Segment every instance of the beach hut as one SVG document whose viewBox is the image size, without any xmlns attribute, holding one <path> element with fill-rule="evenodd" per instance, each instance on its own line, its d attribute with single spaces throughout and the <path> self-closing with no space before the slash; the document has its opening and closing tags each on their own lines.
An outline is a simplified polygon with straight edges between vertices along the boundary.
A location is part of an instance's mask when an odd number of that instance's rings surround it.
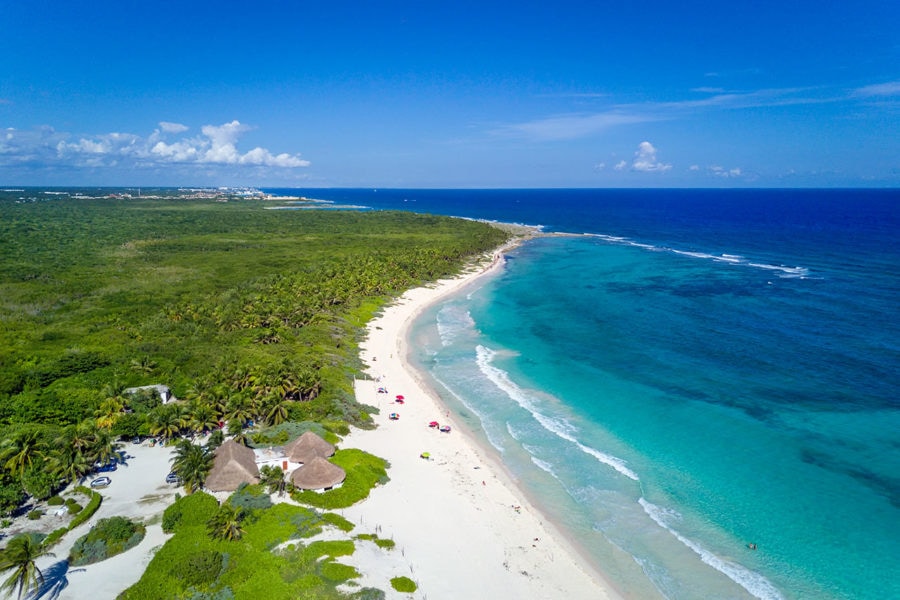
<svg viewBox="0 0 900 600">
<path fill-rule="evenodd" d="M 302 463 L 306 463 L 317 457 L 327 458 L 335 454 L 335 447 L 331 444 L 327 442 L 315 433 L 311 431 L 307 431 L 299 437 L 284 447 L 284 454 L 290 462 Z"/>
<path fill-rule="evenodd" d="M 292 483 L 298 488 L 306 490 L 329 490 L 343 482 L 346 476 L 345 471 L 340 467 L 331 463 L 324 458 L 320 457 L 315 457 L 303 466 L 293 472 L 291 476 Z"/>
<path fill-rule="evenodd" d="M 253 450 L 232 440 L 228 440 L 216 450 L 213 467 L 205 481 L 205 487 L 212 491 L 235 491 L 241 483 L 255 484 L 259 482 L 259 471 L 255 459 L 255 454 Z"/>
</svg>

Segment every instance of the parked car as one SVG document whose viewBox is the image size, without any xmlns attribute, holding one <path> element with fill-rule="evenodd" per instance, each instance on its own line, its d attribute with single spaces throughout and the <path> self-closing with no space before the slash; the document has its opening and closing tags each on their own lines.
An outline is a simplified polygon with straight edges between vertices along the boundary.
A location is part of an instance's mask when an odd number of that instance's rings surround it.
<svg viewBox="0 0 900 600">
<path fill-rule="evenodd" d="M 181 480 L 176 473 L 172 472 L 167 475 L 165 479 L 166 483 L 173 484 L 180 484 Z"/>
<path fill-rule="evenodd" d="M 92 488 L 102 488 L 107 486 L 111 484 L 111 480 L 110 477 L 102 476 L 91 481 L 90 486 Z"/>
</svg>

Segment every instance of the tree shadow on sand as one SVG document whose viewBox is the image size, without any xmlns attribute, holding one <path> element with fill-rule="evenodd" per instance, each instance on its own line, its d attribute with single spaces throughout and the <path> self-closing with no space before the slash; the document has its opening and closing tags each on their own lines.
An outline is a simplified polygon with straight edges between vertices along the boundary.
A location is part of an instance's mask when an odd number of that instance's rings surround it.
<svg viewBox="0 0 900 600">
<path fill-rule="evenodd" d="M 43 579 L 41 586 L 26 597 L 26 600 L 57 600 L 62 592 L 68 585 L 68 580 L 67 575 L 71 573 L 82 572 L 86 569 L 79 569 L 69 570 L 69 560 L 63 560 L 55 563 L 42 571 Z"/>
</svg>

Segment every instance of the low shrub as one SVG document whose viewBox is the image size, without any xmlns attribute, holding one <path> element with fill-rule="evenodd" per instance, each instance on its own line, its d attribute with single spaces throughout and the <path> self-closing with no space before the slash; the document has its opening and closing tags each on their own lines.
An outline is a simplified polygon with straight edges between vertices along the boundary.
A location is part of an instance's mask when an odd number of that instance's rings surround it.
<svg viewBox="0 0 900 600">
<path fill-rule="evenodd" d="M 415 582 L 409 578 L 404 576 L 400 576 L 391 579 L 390 581 L 392 586 L 396 591 L 404 593 L 413 593 L 417 590 L 417 586 Z"/>
<path fill-rule="evenodd" d="M 386 596 L 384 591 L 376 588 L 367 588 L 369 587 L 361 589 L 350 596 L 351 600 L 385 600 Z"/>
<path fill-rule="evenodd" d="M 345 582 L 360 576 L 358 571 L 354 567 L 331 561 L 327 561 L 320 564 L 320 572 L 322 577 L 333 582 L 338 583 Z"/>
<path fill-rule="evenodd" d="M 82 506 L 76 502 L 67 505 L 68 514 L 73 515 L 77 514 L 83 510 L 83 506 Z"/>
<path fill-rule="evenodd" d="M 224 558 L 222 554 L 214 550 L 203 550 L 187 556 L 184 560 L 172 564 L 171 575 L 180 580 L 187 586 L 202 588 L 214 584 L 223 570 Z"/>
<path fill-rule="evenodd" d="M 333 558 L 340 556 L 345 556 L 352 555 L 355 550 L 355 546 L 353 542 L 349 540 L 336 540 L 332 541 L 317 541 L 311 543 L 303 549 L 302 555 L 305 560 L 314 561 L 325 556 Z"/>
<path fill-rule="evenodd" d="M 40 510 L 36 509 L 31 511 L 27 514 L 27 518 L 30 520 L 39 520 L 44 513 Z"/>
<path fill-rule="evenodd" d="M 89 496 L 90 500 L 85 508 L 78 513 L 69 524 L 69 530 L 72 530 L 88 520 L 99 508 L 102 501 L 102 497 L 100 493 L 92 491 L 82 486 L 75 489 L 76 490 Z"/>
<path fill-rule="evenodd" d="M 262 485 L 249 485 L 245 483 L 240 485 L 234 493 L 228 498 L 227 503 L 237 508 L 242 508 L 248 511 L 260 510 L 271 507 L 272 503 L 269 495 Z"/>
<path fill-rule="evenodd" d="M 43 544 L 46 548 L 54 545 L 68 532 L 68 527 L 62 527 L 57 529 L 50 533 L 44 541 Z"/>
<path fill-rule="evenodd" d="M 388 539 L 376 538 L 374 541 L 376 545 L 380 548 L 385 549 L 393 549 L 396 545 L 395 540 Z"/>
<path fill-rule="evenodd" d="M 163 531 L 167 533 L 173 533 L 182 525 L 188 526 L 205 525 L 218 510 L 219 506 L 218 501 L 211 495 L 202 492 L 198 492 L 178 499 L 164 511 L 162 522 Z"/>
<path fill-rule="evenodd" d="M 50 506 L 60 506 L 65 503 L 64 499 L 58 495 L 54 495 L 47 500 L 47 504 Z"/>
<path fill-rule="evenodd" d="M 323 513 L 321 516 L 324 521 L 342 531 L 349 532 L 356 526 L 354 524 L 336 513 Z"/>
<path fill-rule="evenodd" d="M 87 534 L 76 541 L 69 556 L 69 562 L 74 566 L 80 566 L 94 563 L 119 554 L 135 546 L 143 539 L 145 532 L 145 527 L 126 518 L 118 516 L 99 520 Z"/>
</svg>

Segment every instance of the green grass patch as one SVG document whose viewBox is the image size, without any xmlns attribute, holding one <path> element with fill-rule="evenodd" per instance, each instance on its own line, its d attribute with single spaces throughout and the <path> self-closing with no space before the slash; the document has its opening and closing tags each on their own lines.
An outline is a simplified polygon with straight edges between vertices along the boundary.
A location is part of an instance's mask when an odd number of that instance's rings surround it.
<svg viewBox="0 0 900 600">
<path fill-rule="evenodd" d="M 353 530 L 355 526 L 352 522 L 335 513 L 323 513 L 322 518 L 325 522 L 345 532 L 349 532 Z"/>
<path fill-rule="evenodd" d="M 390 580 L 391 585 L 396 591 L 404 593 L 414 593 L 417 589 L 416 583 L 410 578 L 403 576 L 395 577 Z"/>
<path fill-rule="evenodd" d="M 323 577 L 331 582 L 338 584 L 344 583 L 361 575 L 354 567 L 331 561 L 327 561 L 320 564 L 320 572 Z"/>
</svg>

